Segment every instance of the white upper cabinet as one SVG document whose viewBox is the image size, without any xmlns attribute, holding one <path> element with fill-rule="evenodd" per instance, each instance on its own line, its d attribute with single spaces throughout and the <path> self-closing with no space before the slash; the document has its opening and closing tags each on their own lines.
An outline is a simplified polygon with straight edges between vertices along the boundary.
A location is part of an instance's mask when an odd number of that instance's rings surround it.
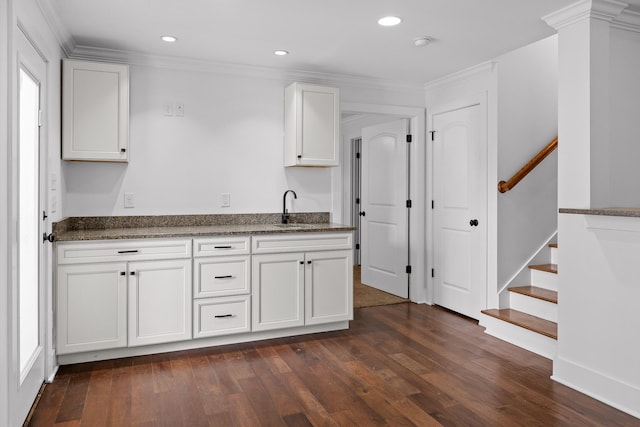
<svg viewBox="0 0 640 427">
<path fill-rule="evenodd" d="M 284 163 L 286 167 L 295 166 L 339 166 L 339 127 L 340 121 L 339 88 L 297 83 L 293 83 L 285 89 L 285 138 Z"/>
<path fill-rule="evenodd" d="M 128 162 L 129 148 L 129 65 L 70 60 L 63 60 L 63 101 L 62 132 L 63 136 L 62 159 L 67 160 L 100 161 Z"/>
</svg>

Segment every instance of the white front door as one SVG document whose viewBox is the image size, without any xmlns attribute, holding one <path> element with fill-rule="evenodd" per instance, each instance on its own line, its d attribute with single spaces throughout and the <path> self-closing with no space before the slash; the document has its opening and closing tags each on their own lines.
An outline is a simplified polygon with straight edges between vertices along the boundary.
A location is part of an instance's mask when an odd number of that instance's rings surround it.
<svg viewBox="0 0 640 427">
<path fill-rule="evenodd" d="M 42 115 L 41 111 L 45 92 L 46 64 L 21 32 L 17 38 L 18 54 L 18 68 L 16 72 L 17 116 L 14 170 L 12 176 L 14 193 L 12 214 L 15 225 L 13 235 L 15 264 L 12 292 L 12 311 L 10 379 L 10 419 L 13 425 L 21 425 L 25 419 L 45 378 L 45 264 L 45 247 L 41 236 L 45 229 L 44 208 L 44 185 L 46 156 L 41 133 Z"/>
<path fill-rule="evenodd" d="M 487 156 L 486 133 L 481 125 L 481 105 L 475 105 L 439 114 L 434 114 L 432 120 L 434 133 L 433 152 L 434 240 L 434 303 L 473 318 L 477 319 L 482 309 L 486 308 L 487 234 L 486 230 L 487 192 L 486 186 Z"/>
<path fill-rule="evenodd" d="M 408 189 L 408 166 L 406 137 L 408 127 L 407 118 L 362 129 L 362 162 L 361 239 L 362 243 L 361 264 L 362 283 L 404 298 L 408 298 L 408 276 L 405 269 L 408 264 L 408 218 L 407 211 Z"/>
</svg>

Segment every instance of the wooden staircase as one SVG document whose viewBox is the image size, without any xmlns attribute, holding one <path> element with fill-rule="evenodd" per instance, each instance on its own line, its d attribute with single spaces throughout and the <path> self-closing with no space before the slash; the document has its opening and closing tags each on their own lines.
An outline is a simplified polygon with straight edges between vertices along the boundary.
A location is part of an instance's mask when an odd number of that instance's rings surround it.
<svg viewBox="0 0 640 427">
<path fill-rule="evenodd" d="M 484 332 L 551 359 L 555 357 L 557 343 L 558 299 L 557 274 L 558 270 L 557 261 L 557 244 L 549 244 L 551 255 L 551 264 L 529 265 L 531 285 L 508 287 L 508 307 L 497 309 L 483 310 L 480 319 L 480 324 L 486 328 Z"/>
</svg>

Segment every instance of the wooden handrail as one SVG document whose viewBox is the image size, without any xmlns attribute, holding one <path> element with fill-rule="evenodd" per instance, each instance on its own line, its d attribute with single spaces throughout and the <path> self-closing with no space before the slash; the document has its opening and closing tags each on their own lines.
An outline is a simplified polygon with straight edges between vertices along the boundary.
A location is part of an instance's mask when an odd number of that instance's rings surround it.
<svg viewBox="0 0 640 427">
<path fill-rule="evenodd" d="M 524 166 L 507 181 L 500 181 L 498 184 L 498 190 L 500 193 L 504 193 L 510 190 L 514 187 L 553 151 L 558 147 L 558 137 L 556 137 L 539 152 Z"/>
</svg>

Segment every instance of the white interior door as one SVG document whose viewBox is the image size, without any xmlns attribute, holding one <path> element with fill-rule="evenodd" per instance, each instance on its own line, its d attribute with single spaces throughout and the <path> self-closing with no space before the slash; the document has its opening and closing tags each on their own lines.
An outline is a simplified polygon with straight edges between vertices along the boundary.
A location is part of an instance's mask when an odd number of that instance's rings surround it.
<svg viewBox="0 0 640 427">
<path fill-rule="evenodd" d="M 487 201 L 486 178 L 487 164 L 486 133 L 481 125 L 481 108 L 479 104 L 433 116 L 434 143 L 433 150 L 434 237 L 434 258 L 435 272 L 434 303 L 473 318 L 479 318 L 480 310 L 486 308 L 487 233 L 486 222 Z"/>
<path fill-rule="evenodd" d="M 22 424 L 45 378 L 45 261 L 45 252 L 42 237 L 45 227 L 43 212 L 44 203 L 45 153 L 41 132 L 41 113 L 45 90 L 46 64 L 21 32 L 17 38 L 18 54 L 18 68 L 16 72 L 17 113 L 15 156 L 13 179 L 14 197 L 13 218 L 17 226 L 12 237 L 14 241 L 16 264 L 12 303 L 12 354 L 10 372 L 11 420 L 14 426 Z"/>
<path fill-rule="evenodd" d="M 362 129 L 362 161 L 361 262 L 362 283 L 401 297 L 408 298 L 408 276 L 405 269 L 408 264 L 408 219 L 406 203 L 408 199 L 408 179 L 407 144 L 406 139 L 408 124 L 406 118 Z"/>
</svg>

